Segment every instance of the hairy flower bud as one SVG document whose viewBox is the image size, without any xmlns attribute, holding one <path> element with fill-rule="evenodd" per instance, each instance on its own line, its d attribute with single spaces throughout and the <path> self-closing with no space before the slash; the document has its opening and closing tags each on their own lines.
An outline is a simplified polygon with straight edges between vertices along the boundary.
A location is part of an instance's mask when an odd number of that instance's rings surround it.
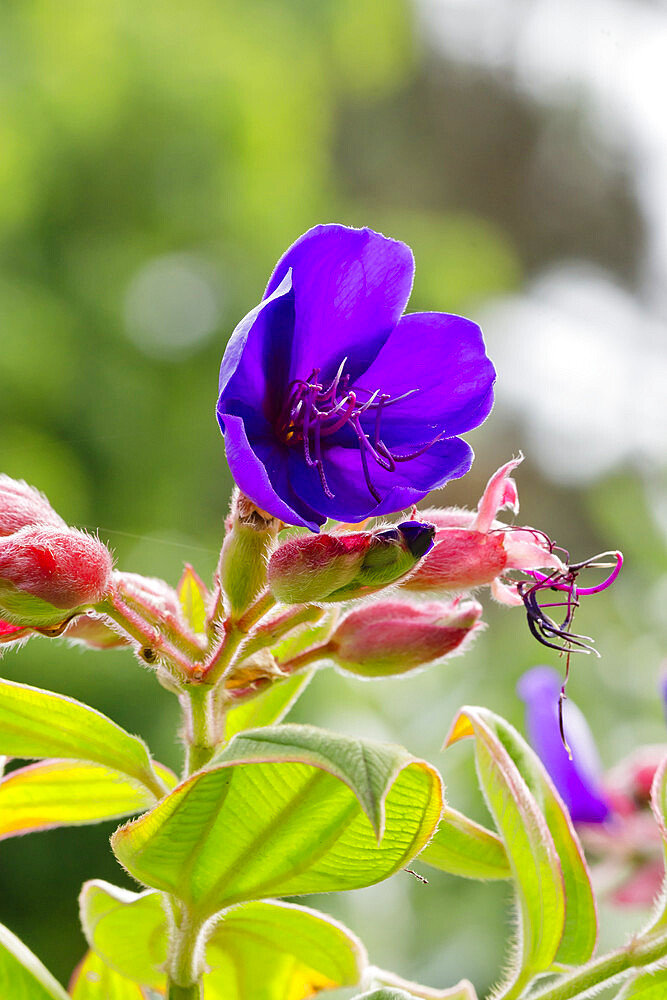
<svg viewBox="0 0 667 1000">
<path fill-rule="evenodd" d="M 53 527 L 65 528 L 65 523 L 53 509 L 44 495 L 23 481 L 15 480 L 4 474 L 0 474 L 0 536 L 7 536 L 25 527 L 39 525 L 49 525 Z"/>
<path fill-rule="evenodd" d="M 407 589 L 424 592 L 464 593 L 483 585 L 490 585 L 494 597 L 503 603 L 522 604 L 514 582 L 504 580 L 504 574 L 511 569 L 528 571 L 539 569 L 563 571 L 565 567 L 542 532 L 531 528 L 515 528 L 495 519 L 500 510 L 507 508 L 516 514 L 519 509 L 517 488 L 510 474 L 521 462 L 521 458 L 508 461 L 491 477 L 479 502 L 476 512 L 456 508 L 434 509 L 421 512 L 424 517 L 435 525 L 436 530 L 434 546 L 415 572 L 402 585 Z"/>
<path fill-rule="evenodd" d="M 370 594 L 397 581 L 410 571 L 431 546 L 434 532 L 433 525 L 408 520 L 399 525 L 373 531 L 299 536 L 284 543 L 271 556 L 267 575 L 269 586 L 276 598 L 284 603 L 337 602 Z"/>
<path fill-rule="evenodd" d="M 275 543 L 282 522 L 258 508 L 242 493 L 235 491 L 232 501 L 232 512 L 226 523 L 227 531 L 221 553 L 218 569 L 221 587 L 225 595 L 227 611 L 234 618 L 241 617 L 265 586 L 266 574 L 266 561 Z"/>
<path fill-rule="evenodd" d="M 376 677 L 405 673 L 448 655 L 458 648 L 477 629 L 482 610 L 481 604 L 473 600 L 446 603 L 429 603 L 417 606 L 397 601 L 379 601 L 354 610 L 343 619 L 332 635 L 327 651 L 334 661 L 348 672 L 365 677 Z"/>
<path fill-rule="evenodd" d="M 74 529 L 45 526 L 24 528 L 0 540 L 0 616 L 13 624 L 37 627 L 50 627 L 62 622 L 69 612 L 80 610 L 99 602 L 104 596 L 109 586 L 113 561 L 109 551 L 98 539 Z"/>
</svg>

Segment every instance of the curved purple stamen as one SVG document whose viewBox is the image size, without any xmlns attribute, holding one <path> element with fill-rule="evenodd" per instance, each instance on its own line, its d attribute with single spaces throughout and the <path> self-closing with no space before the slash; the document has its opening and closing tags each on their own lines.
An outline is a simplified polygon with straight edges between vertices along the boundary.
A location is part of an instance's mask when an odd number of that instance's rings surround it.
<svg viewBox="0 0 667 1000">
<path fill-rule="evenodd" d="M 546 583 L 551 589 L 569 592 L 575 591 L 578 596 L 586 596 L 601 592 L 613 584 L 619 574 L 623 564 L 623 554 L 618 550 L 605 552 L 595 556 L 590 559 L 578 564 L 570 565 L 569 570 L 575 573 L 584 568 L 595 568 L 595 561 L 606 556 L 611 556 L 615 558 L 616 564 L 610 575 L 600 584 L 590 587 L 579 587 L 573 582 L 559 582 L 557 577 L 553 578 L 537 571 L 529 571 L 531 576 L 539 583 Z"/>
<path fill-rule="evenodd" d="M 381 438 L 381 422 L 383 410 L 417 392 L 416 387 L 394 398 L 378 389 L 372 392 L 361 387 L 349 388 L 349 375 L 342 374 L 347 359 L 344 359 L 331 383 L 325 388 L 317 379 L 320 370 L 315 368 L 307 380 L 298 379 L 290 383 L 288 395 L 277 422 L 277 431 L 283 442 L 289 445 L 302 443 L 306 465 L 316 467 L 326 496 L 332 499 L 334 495 L 327 484 L 322 453 L 322 438 L 331 436 L 347 425 L 357 436 L 364 479 L 371 495 L 379 503 L 382 499 L 371 478 L 368 456 L 385 472 L 394 472 L 397 463 L 406 462 L 421 455 L 444 436 L 444 432 L 415 452 L 406 455 L 394 454 Z M 372 410 L 376 410 L 372 439 L 361 426 L 361 415 Z M 366 402 L 359 401 L 359 393 L 368 394 Z"/>
</svg>

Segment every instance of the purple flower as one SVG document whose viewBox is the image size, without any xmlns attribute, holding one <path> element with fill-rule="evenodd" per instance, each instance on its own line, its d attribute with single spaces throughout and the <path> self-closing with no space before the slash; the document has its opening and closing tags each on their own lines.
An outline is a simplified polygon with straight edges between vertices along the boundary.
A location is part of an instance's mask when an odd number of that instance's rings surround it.
<svg viewBox="0 0 667 1000">
<path fill-rule="evenodd" d="M 224 435 L 229 466 L 238 486 L 257 506 L 286 522 L 316 530 L 329 518 L 353 522 L 407 508 L 449 480 L 464 475 L 472 462 L 472 450 L 458 435 L 479 425 L 492 408 L 494 375 L 478 326 L 463 317 L 439 313 L 402 314 L 411 291 L 414 264 L 409 247 L 369 230 L 324 224 L 308 231 L 281 258 L 269 282 L 263 301 L 235 328 L 222 361 L 217 416 Z"/>
<path fill-rule="evenodd" d="M 546 666 L 538 666 L 523 674 L 518 685 L 518 693 L 526 704 L 526 722 L 529 740 L 547 770 L 566 805 L 574 822 L 601 823 L 609 816 L 610 808 L 600 780 L 601 771 L 594 740 L 584 716 L 572 702 L 566 701 L 564 705 L 564 731 L 573 756 L 571 761 L 561 739 L 558 717 L 558 704 L 561 687 L 561 678 L 555 670 Z"/>
</svg>

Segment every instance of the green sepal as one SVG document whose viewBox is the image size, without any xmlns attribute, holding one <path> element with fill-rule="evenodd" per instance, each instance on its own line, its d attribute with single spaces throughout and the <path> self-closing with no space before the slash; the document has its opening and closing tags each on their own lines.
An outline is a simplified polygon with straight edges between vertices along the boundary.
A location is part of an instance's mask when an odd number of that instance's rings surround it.
<svg viewBox="0 0 667 1000">
<path fill-rule="evenodd" d="M 280 521 L 261 511 L 247 498 L 236 490 L 232 500 L 232 512 L 229 519 L 218 568 L 220 582 L 225 598 L 225 608 L 228 615 L 235 620 L 241 617 L 266 586 L 266 564 L 275 543 L 281 525 Z"/>
</svg>

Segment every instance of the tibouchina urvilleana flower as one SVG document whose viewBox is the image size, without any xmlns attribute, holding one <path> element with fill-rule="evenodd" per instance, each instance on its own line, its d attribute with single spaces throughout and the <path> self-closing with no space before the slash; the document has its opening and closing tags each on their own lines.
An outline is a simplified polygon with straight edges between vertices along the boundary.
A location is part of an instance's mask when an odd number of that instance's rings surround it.
<svg viewBox="0 0 667 1000">
<path fill-rule="evenodd" d="M 261 303 L 238 324 L 230 340 L 221 364 L 217 416 L 224 435 L 229 467 L 238 486 L 258 507 L 289 524 L 305 526 L 316 532 L 328 517 L 348 523 L 405 509 L 448 481 L 463 476 L 471 465 L 472 451 L 459 435 L 479 425 L 492 409 L 494 373 L 479 328 L 467 318 L 441 313 L 403 314 L 410 294 L 414 269 L 412 253 L 405 244 L 369 230 L 322 224 L 302 235 L 278 262 Z"/>
<path fill-rule="evenodd" d="M 610 814 L 609 804 L 602 786 L 600 765 L 594 741 L 586 720 L 578 708 L 569 700 L 564 703 L 563 710 L 564 731 L 572 755 L 571 760 L 562 740 L 559 724 L 559 699 L 562 682 L 558 672 L 548 666 L 538 666 L 525 673 L 519 681 L 518 692 L 526 705 L 526 725 L 529 740 L 548 771 L 575 822 L 595 823 L 604 821 Z"/>
<path fill-rule="evenodd" d="M 522 676 L 517 690 L 526 703 L 526 721 L 529 738 L 568 807 L 587 851 L 596 861 L 596 879 L 612 903 L 621 906 L 649 907 L 655 899 L 663 880 L 664 862 L 661 836 L 650 808 L 651 785 L 657 768 L 667 752 L 666 744 L 641 746 L 606 773 L 601 773 L 597 752 L 588 724 L 574 704 L 568 701 L 564 705 L 564 731 L 573 756 L 570 761 L 562 743 L 558 722 L 558 707 L 561 679 L 556 671 L 549 667 L 539 665 Z"/>
</svg>

